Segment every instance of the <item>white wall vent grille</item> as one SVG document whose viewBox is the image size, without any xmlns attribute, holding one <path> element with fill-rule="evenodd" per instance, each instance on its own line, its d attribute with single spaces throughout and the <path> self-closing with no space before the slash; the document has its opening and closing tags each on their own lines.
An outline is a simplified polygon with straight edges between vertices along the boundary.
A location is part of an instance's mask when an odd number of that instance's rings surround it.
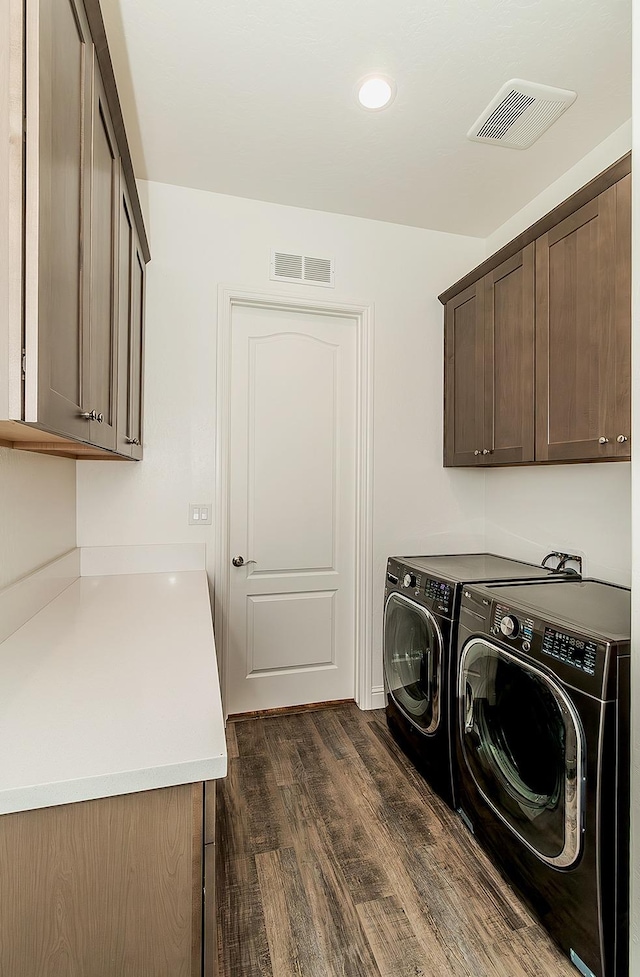
<svg viewBox="0 0 640 977">
<path fill-rule="evenodd" d="M 544 133 L 574 101 L 577 96 L 575 92 L 550 87 L 513 78 L 505 84 L 467 133 L 469 140 L 525 150 Z"/>
<path fill-rule="evenodd" d="M 276 251 L 271 254 L 270 279 L 305 284 L 318 285 L 326 287 L 334 287 L 334 263 L 332 258 L 323 258 L 285 253 Z"/>
</svg>

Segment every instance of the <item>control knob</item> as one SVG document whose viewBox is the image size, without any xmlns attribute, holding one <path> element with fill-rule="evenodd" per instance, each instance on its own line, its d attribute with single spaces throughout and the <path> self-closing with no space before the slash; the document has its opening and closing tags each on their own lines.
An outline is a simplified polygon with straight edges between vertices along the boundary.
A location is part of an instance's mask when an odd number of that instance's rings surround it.
<svg viewBox="0 0 640 977">
<path fill-rule="evenodd" d="M 410 573 L 406 573 L 403 580 L 404 586 L 407 588 L 414 588 L 416 585 L 416 579 L 415 575 Z"/>
<path fill-rule="evenodd" d="M 514 637 L 518 634 L 519 626 L 517 619 L 510 615 L 505 615 L 500 622 L 500 629 L 503 635 L 510 637 Z"/>
</svg>

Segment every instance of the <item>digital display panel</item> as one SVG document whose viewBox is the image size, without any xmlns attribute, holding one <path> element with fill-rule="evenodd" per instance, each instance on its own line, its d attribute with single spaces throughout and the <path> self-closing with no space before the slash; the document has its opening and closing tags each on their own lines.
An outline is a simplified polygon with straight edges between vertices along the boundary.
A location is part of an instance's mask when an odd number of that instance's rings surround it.
<svg viewBox="0 0 640 977">
<path fill-rule="evenodd" d="M 547 627 L 544 632 L 542 652 L 552 658 L 593 676 L 595 672 L 597 653 L 597 646 L 595 642 L 581 639 Z"/>
<path fill-rule="evenodd" d="M 425 596 L 433 601 L 437 609 L 447 612 L 450 608 L 453 588 L 448 584 L 435 579 L 427 578 L 425 586 Z"/>
</svg>

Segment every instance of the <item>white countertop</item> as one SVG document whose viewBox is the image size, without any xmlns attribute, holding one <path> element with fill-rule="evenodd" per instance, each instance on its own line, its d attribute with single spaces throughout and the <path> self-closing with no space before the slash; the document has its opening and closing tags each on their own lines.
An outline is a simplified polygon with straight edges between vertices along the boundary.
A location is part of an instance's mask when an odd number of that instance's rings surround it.
<svg viewBox="0 0 640 977">
<path fill-rule="evenodd" d="M 202 570 L 79 577 L 0 645 L 0 814 L 223 777 L 228 764 L 206 572 Z"/>
</svg>

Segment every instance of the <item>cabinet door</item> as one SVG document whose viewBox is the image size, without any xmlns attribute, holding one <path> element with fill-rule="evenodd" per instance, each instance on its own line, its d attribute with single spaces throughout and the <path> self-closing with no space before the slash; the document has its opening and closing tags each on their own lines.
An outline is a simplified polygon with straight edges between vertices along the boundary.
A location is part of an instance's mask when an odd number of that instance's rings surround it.
<svg viewBox="0 0 640 977">
<path fill-rule="evenodd" d="M 98 66 L 96 60 L 94 73 L 90 177 L 91 181 L 91 213 L 89 274 L 86 289 L 88 304 L 86 311 L 88 326 L 88 340 L 85 344 L 84 367 L 88 380 L 88 408 L 96 412 L 99 420 L 90 422 L 90 439 L 93 444 L 112 449 L 116 447 L 116 332 L 119 176 L 120 168 L 117 148 Z"/>
<path fill-rule="evenodd" d="M 1 816 L 0 821 L 0 906 L 0 974 L 23 977 L 202 977 L 202 895 L 203 883 L 202 784 L 174 787 Z"/>
<path fill-rule="evenodd" d="M 218 971 L 217 962 L 218 955 L 217 934 L 216 868 L 216 781 L 209 781 L 204 784 L 204 892 L 203 915 L 203 977 L 216 977 Z"/>
<path fill-rule="evenodd" d="M 84 283 L 85 244 L 89 241 L 90 202 L 89 155 L 84 139 L 91 130 L 93 47 L 83 5 L 75 0 L 40 0 L 29 5 L 27 23 L 27 136 L 26 159 L 25 323 L 27 358 L 27 381 L 25 391 L 25 417 L 54 432 L 85 440 L 90 439 L 89 422 L 80 415 L 86 408 L 86 378 L 83 371 Z M 32 368 L 37 358 L 38 370 Z"/>
<path fill-rule="evenodd" d="M 129 430 L 133 445 L 132 457 L 140 459 L 143 453 L 143 404 L 144 390 L 143 386 L 144 364 L 144 320 L 145 298 L 145 261 L 136 235 L 134 235 L 134 250 L 132 268 L 132 322 L 129 382 Z"/>
<path fill-rule="evenodd" d="M 615 352 L 616 359 L 615 366 L 615 423 L 611 432 L 616 439 L 616 457 L 628 459 L 630 455 L 631 403 L 631 175 L 626 175 L 616 186 L 616 298 L 615 321 L 616 325 Z"/>
<path fill-rule="evenodd" d="M 122 179 L 120 189 L 118 303 L 118 397 L 117 424 L 117 451 L 137 459 L 142 458 L 142 354 L 144 291 L 144 264 L 141 259 L 129 197 Z"/>
<path fill-rule="evenodd" d="M 616 298 L 619 281 L 624 273 L 617 265 L 616 190 L 615 184 L 536 241 L 536 460 L 589 460 L 613 457 L 616 451 L 616 333 L 625 326 L 619 319 Z"/>
<path fill-rule="evenodd" d="M 485 311 L 484 280 L 480 280 L 447 303 L 445 313 L 445 399 L 444 422 L 444 466 L 464 466 L 480 464 L 482 457 L 484 430 L 484 347 Z"/>
<path fill-rule="evenodd" d="M 532 244 L 487 275 L 485 279 L 485 397 L 483 450 L 489 449 L 490 454 L 482 456 L 485 464 L 531 462 L 534 457 L 534 369 L 534 294 L 535 286 L 534 245 Z"/>
<path fill-rule="evenodd" d="M 204 915 L 203 936 L 204 941 L 203 952 L 203 977 L 217 977 L 218 969 L 217 918 L 216 893 L 216 847 L 214 843 L 204 845 L 204 898 L 203 911 Z"/>
</svg>

